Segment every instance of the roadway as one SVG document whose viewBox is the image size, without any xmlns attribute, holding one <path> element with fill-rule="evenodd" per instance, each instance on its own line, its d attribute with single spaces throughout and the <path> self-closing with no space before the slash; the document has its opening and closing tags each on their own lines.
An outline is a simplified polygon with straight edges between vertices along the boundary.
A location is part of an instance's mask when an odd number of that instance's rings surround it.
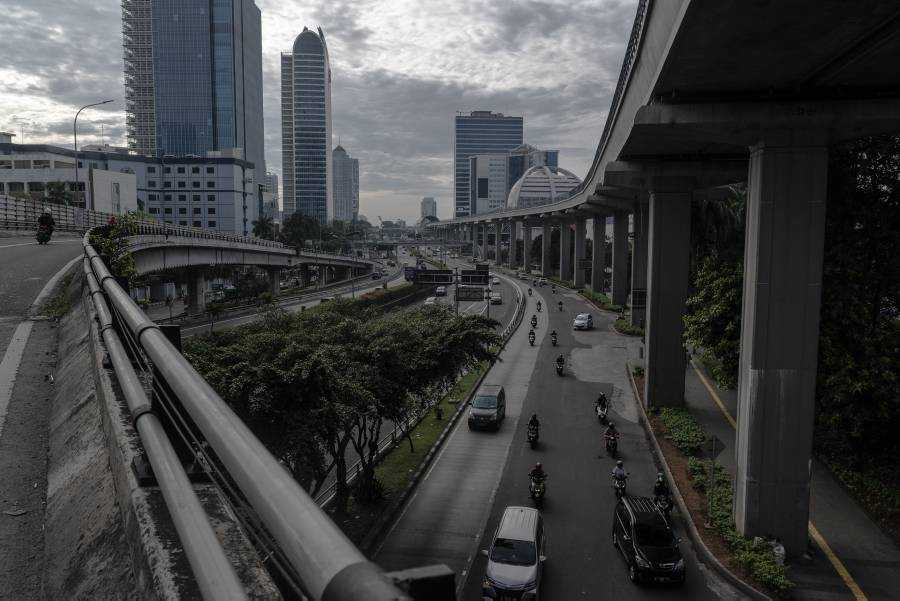
<svg viewBox="0 0 900 601">
<path fill-rule="evenodd" d="M 552 295 L 547 287 L 528 300 L 527 319 L 534 311 L 534 303 L 540 298 L 545 306 L 564 299 L 564 310 L 538 313 L 536 349 L 527 345 L 528 324 L 518 329 L 484 382 L 504 385 L 508 400 L 508 417 L 499 432 L 471 432 L 461 419 L 377 552 L 374 560 L 388 570 L 443 562 L 458 574 L 459 599 L 478 599 L 486 561 L 476 552 L 485 547 L 503 509 L 509 505 L 529 505 L 527 472 L 539 460 L 550 474 L 543 512 L 549 540 L 542 598 L 553 599 L 739 599 L 740 595 L 698 563 L 691 544 L 675 521 L 687 567 L 687 583 L 681 588 L 640 588 L 629 582 L 625 564 L 610 542 L 614 501 L 609 475 L 614 463 L 602 450 L 602 427 L 593 415 L 593 398 L 604 389 L 613 401 L 611 413 L 621 433 L 620 453 L 630 474 L 629 491 L 633 494 L 648 494 L 657 471 L 634 404 L 625 369 L 625 359 L 636 356 L 637 340 L 619 335 L 610 329 L 614 316 L 597 311 L 572 292 Z M 541 417 L 541 443 L 533 452 L 525 443 L 525 424 L 533 411 Z M 597 328 L 589 332 L 573 332 L 570 325 L 576 312 L 592 311 Z M 567 355 L 566 376 L 557 377 L 552 362 L 558 353 Z M 558 330 L 560 347 L 554 349 L 547 334 L 550 328 Z M 508 279 L 523 290 L 529 284 Z"/>
</svg>

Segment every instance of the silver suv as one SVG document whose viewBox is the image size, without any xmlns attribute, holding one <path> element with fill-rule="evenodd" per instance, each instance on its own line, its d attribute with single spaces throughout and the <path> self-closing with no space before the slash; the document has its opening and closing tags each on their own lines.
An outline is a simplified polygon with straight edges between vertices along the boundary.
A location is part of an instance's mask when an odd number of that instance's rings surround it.
<svg viewBox="0 0 900 601">
<path fill-rule="evenodd" d="M 538 601 L 545 550 L 545 539 L 542 516 L 538 510 L 529 507 L 511 506 L 505 509 L 489 549 L 480 552 L 488 558 L 482 590 L 483 601 L 494 600 L 507 600 Z"/>
</svg>

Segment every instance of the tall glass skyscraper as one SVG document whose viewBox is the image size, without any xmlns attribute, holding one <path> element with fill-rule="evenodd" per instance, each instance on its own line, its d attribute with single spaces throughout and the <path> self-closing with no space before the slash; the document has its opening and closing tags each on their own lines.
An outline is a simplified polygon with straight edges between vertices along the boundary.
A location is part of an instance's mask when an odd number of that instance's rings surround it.
<svg viewBox="0 0 900 601">
<path fill-rule="evenodd" d="M 469 157 L 481 154 L 505 154 L 523 143 L 524 117 L 505 116 L 501 113 L 494 113 L 490 111 L 473 111 L 469 115 L 457 114 L 455 118 L 453 143 L 454 165 L 454 212 L 456 217 L 471 215 L 472 211 L 470 204 L 470 168 Z"/>
<path fill-rule="evenodd" d="M 282 126 L 283 204 L 285 218 L 296 212 L 315 218 L 322 224 L 335 219 L 331 141 L 332 135 L 331 102 L 331 72 L 325 37 L 321 28 L 314 32 L 305 27 L 295 39 L 292 52 L 281 54 L 282 96 Z"/>
<path fill-rule="evenodd" d="M 204 155 L 209 151 L 226 151 L 240 147 L 246 160 L 253 163 L 256 173 L 265 174 L 262 90 L 261 17 L 254 0 L 122 0 L 125 69 L 128 146 L 141 154 L 156 156 Z"/>
<path fill-rule="evenodd" d="M 351 158 L 342 146 L 338 145 L 333 152 L 333 167 L 334 171 L 333 182 L 333 192 L 335 211 L 334 219 L 344 221 L 356 221 L 359 209 L 359 159 Z"/>
</svg>

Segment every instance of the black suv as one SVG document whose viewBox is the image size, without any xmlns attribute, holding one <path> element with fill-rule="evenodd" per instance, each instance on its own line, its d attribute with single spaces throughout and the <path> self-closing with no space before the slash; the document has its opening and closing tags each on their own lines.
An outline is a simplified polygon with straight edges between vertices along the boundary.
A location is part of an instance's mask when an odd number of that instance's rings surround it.
<svg viewBox="0 0 900 601">
<path fill-rule="evenodd" d="M 679 539 L 675 537 L 664 516 L 656 506 L 651 498 L 646 497 L 624 496 L 616 505 L 613 524 L 613 544 L 620 550 L 628 566 L 630 580 L 635 583 L 644 582 L 658 582 L 683 584 L 685 579 L 685 568 L 683 558 L 678 547 Z"/>
</svg>

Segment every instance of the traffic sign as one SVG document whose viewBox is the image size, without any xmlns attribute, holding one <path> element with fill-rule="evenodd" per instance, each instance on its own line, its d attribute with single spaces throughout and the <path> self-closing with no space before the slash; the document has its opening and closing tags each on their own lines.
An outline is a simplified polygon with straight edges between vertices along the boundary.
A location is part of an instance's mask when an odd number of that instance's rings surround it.
<svg viewBox="0 0 900 601">
<path fill-rule="evenodd" d="M 474 286 L 456 286 L 456 295 L 455 297 L 457 301 L 479 301 L 484 299 L 484 293 L 483 288 Z"/>
<path fill-rule="evenodd" d="M 489 273 L 485 270 L 475 269 L 477 270 L 460 270 L 460 284 L 474 284 L 487 285 L 489 282 Z"/>
<path fill-rule="evenodd" d="M 414 282 L 417 284 L 449 284 L 453 283 L 454 275 L 452 270 L 431 270 L 425 269 L 416 271 L 414 275 Z"/>
</svg>

